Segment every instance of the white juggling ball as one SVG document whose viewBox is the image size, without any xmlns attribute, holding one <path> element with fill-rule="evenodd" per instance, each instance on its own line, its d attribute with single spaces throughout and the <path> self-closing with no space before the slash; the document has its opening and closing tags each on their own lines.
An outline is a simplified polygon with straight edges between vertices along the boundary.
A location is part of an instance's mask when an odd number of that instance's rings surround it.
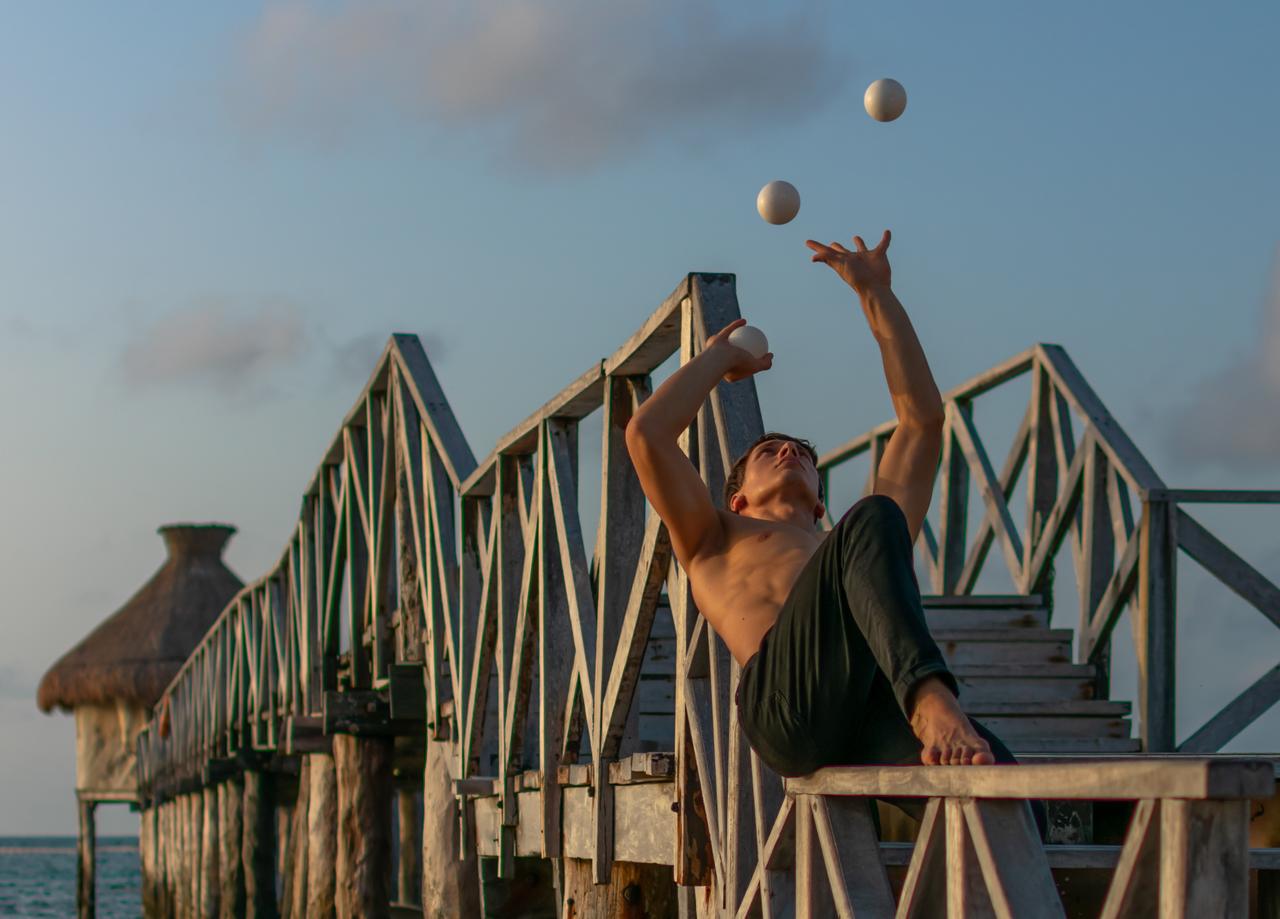
<svg viewBox="0 0 1280 919">
<path fill-rule="evenodd" d="M 896 80 L 889 78 L 883 78 L 870 83 L 864 95 L 864 106 L 868 114 L 877 121 L 888 122 L 897 119 L 905 110 L 907 99 L 904 87 Z"/>
<path fill-rule="evenodd" d="M 757 210 L 763 219 L 772 224 L 779 225 L 787 223 L 795 217 L 800 207 L 800 197 L 796 188 L 788 182 L 781 180 L 768 182 L 759 192 L 757 198 Z"/>
<path fill-rule="evenodd" d="M 768 344 L 766 336 L 760 329 L 750 325 L 743 325 L 733 330 L 726 339 L 729 343 L 746 351 L 757 359 L 763 357 L 768 351 Z"/>
</svg>

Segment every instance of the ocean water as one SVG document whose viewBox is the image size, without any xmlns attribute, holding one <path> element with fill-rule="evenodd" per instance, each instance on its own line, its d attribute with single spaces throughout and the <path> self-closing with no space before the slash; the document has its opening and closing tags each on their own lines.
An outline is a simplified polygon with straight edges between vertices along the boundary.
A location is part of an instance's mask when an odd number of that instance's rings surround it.
<svg viewBox="0 0 1280 919">
<path fill-rule="evenodd" d="M 77 857 L 75 837 L 46 837 L 0 837 L 0 916 L 67 919 L 76 915 L 76 875 Z M 99 835 L 96 844 L 96 906 L 99 919 L 137 919 L 141 914 L 140 873 L 137 837 L 116 837 Z"/>
</svg>

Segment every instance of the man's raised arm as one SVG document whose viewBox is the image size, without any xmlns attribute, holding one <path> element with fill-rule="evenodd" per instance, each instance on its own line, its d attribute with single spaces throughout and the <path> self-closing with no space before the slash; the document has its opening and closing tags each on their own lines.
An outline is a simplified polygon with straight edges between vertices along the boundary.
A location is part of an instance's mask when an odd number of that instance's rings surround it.
<svg viewBox="0 0 1280 919">
<path fill-rule="evenodd" d="M 693 422 L 699 408 L 722 378 L 731 382 L 771 367 L 772 353 L 758 359 L 727 341 L 728 334 L 746 321 L 738 319 L 707 340 L 705 350 L 677 369 L 635 412 L 626 428 L 626 443 L 644 493 L 668 529 L 676 558 L 687 568 L 695 558 L 718 545 L 723 537 L 723 528 L 704 481 L 678 445 L 678 437 Z"/>
<path fill-rule="evenodd" d="M 887 253 L 891 235 L 887 229 L 878 245 L 869 251 L 860 236 L 852 237 L 857 250 L 852 252 L 837 242 L 826 247 L 812 240 L 805 242 L 814 253 L 812 260 L 826 263 L 857 292 L 870 329 L 881 350 L 886 379 L 899 425 L 891 436 L 880 462 L 873 492 L 892 496 L 904 510 L 913 545 L 923 524 L 931 500 L 942 444 L 944 406 L 921 346 L 906 313 L 892 289 Z"/>
</svg>

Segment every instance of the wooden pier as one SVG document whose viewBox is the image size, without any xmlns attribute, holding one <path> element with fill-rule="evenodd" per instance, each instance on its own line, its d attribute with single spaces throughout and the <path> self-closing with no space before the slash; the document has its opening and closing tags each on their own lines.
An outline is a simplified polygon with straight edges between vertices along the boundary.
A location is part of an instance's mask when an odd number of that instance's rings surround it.
<svg viewBox="0 0 1280 919">
<path fill-rule="evenodd" d="M 303 494 L 298 522 L 275 567 L 236 595 L 169 685 L 137 743 L 144 905 L 147 916 L 767 916 L 1220 916 L 1280 916 L 1276 756 L 1222 757 L 1216 752 L 1280 699 L 1280 664 L 1178 745 L 1175 738 L 1176 558 L 1180 549 L 1280 627 L 1280 590 L 1201 525 L 1186 508 L 1198 502 L 1280 503 L 1280 492 L 1169 489 L 1119 427 L 1060 346 L 1040 343 L 945 394 L 946 428 L 938 481 L 939 532 L 926 521 L 916 548 L 930 577 L 924 604 L 932 627 L 962 685 L 962 703 L 1006 740 L 1025 767 L 839 767 L 785 782 L 756 759 L 739 730 L 734 697 L 739 668 L 700 615 L 660 520 L 648 509 L 624 446 L 624 428 L 661 364 L 691 359 L 709 336 L 739 315 L 733 276 L 691 274 L 617 351 L 594 364 L 502 438 L 478 464 L 417 338 L 394 335 Z M 752 380 L 718 386 L 680 443 L 718 497 L 726 468 L 764 428 Z M 974 400 L 1029 373 L 1031 396 L 1009 454 L 997 471 L 972 420 Z M 589 550 L 580 507 L 580 422 L 601 413 L 598 526 Z M 1109 699 L 1111 634 L 1128 611 L 1141 685 L 1137 708 Z M 820 458 L 827 487 L 858 456 L 868 459 L 867 494 L 892 422 Z M 1081 606 L 1075 631 L 1054 621 L 1053 576 L 1063 545 L 1069 543 Z M 973 588 L 993 545 L 1016 586 L 1010 596 L 974 596 Z M 931 799 L 920 825 L 872 800 L 881 794 Z M 1050 802 L 1050 844 L 1037 841 L 1026 798 Z M 1008 501 L 1025 471 L 1027 509 L 1016 515 Z M 980 521 L 966 519 L 972 487 L 985 508 Z"/>
</svg>

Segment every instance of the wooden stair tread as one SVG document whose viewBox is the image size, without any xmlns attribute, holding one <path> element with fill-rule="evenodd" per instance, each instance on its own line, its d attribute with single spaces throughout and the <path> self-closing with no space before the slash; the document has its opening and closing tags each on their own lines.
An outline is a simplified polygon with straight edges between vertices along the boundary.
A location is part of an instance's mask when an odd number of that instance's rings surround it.
<svg viewBox="0 0 1280 919">
<path fill-rule="evenodd" d="M 1093 679 L 1096 674 L 1094 666 L 1086 664 L 1061 662 L 1040 664 L 1011 663 L 973 664 L 959 664 L 949 668 L 956 677 L 1009 678 L 1039 678 L 1043 679 L 1060 678 Z"/>
<path fill-rule="evenodd" d="M 1126 701 L 1094 700 L 1028 701 L 989 702 L 979 701 L 966 705 L 962 693 L 961 704 L 966 713 L 977 716 L 1015 717 L 1019 716 L 1038 717 L 1125 717 L 1131 714 L 1132 703 Z"/>
<path fill-rule="evenodd" d="M 921 595 L 924 607 L 937 609 L 952 608 L 960 609 L 969 608 L 1019 608 L 1044 609 L 1044 602 L 1041 595 L 1013 595 L 998 594 L 994 595 Z"/>
<path fill-rule="evenodd" d="M 1025 753 L 1049 753 L 1070 752 L 1089 753 L 1102 752 L 1125 753 L 1129 752 L 1136 753 L 1141 751 L 1141 741 L 1136 738 L 1080 736 L 1064 736 L 1023 738 L 1014 737 L 1005 742 L 1016 756 Z"/>
<path fill-rule="evenodd" d="M 1039 627 L 1026 627 L 1011 629 L 989 629 L 947 628 L 931 630 L 931 634 L 935 641 L 1000 642 L 1070 642 L 1074 634 L 1072 629 L 1054 629 Z"/>
</svg>

